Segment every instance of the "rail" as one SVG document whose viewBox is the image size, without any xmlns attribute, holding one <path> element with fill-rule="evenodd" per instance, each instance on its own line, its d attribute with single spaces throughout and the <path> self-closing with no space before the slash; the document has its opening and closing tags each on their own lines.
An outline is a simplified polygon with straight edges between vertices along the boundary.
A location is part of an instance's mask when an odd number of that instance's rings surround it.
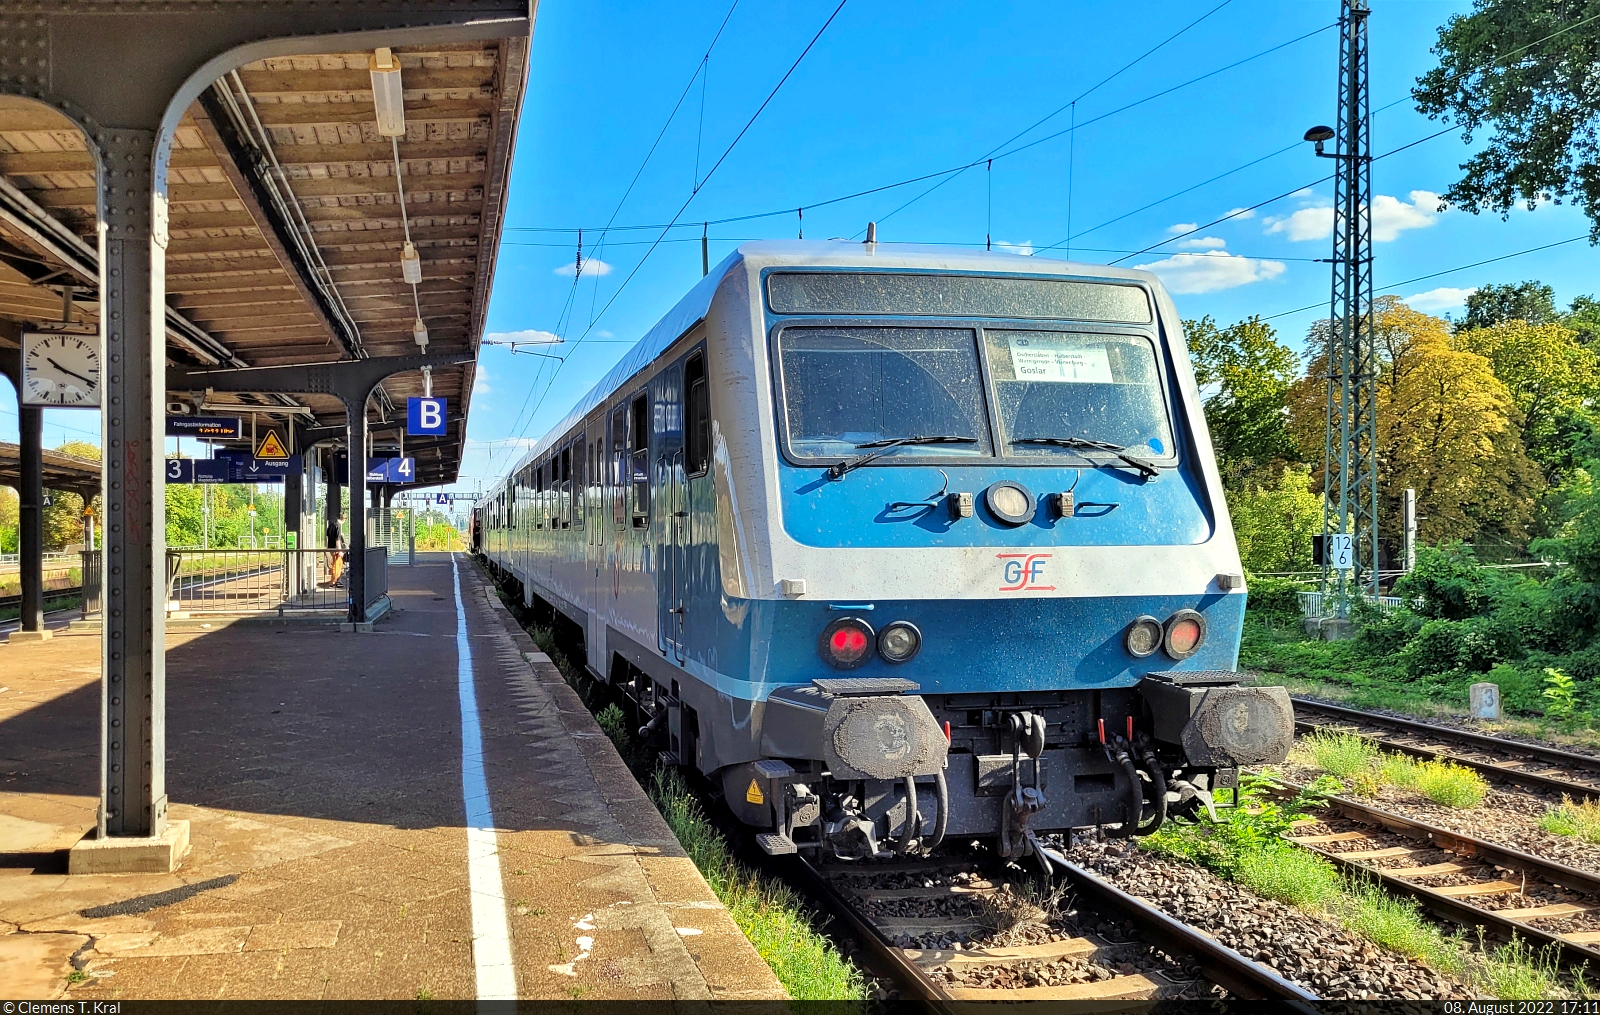
<svg viewBox="0 0 1600 1015">
<path fill-rule="evenodd" d="M 807 896 L 818 901 L 855 936 L 876 966 L 897 981 L 907 999 L 926 1002 L 943 1011 L 951 1011 L 950 1002 L 1103 1001 L 1156 996 L 1165 988 L 1140 976 L 1128 975 L 1094 983 L 1044 987 L 1005 988 L 945 986 L 927 973 L 930 963 L 957 962 L 967 959 L 1003 967 L 1043 957 L 1046 950 L 1061 947 L 1062 954 L 1080 953 L 1077 946 L 1089 943 L 1072 939 L 1029 948 L 993 950 L 972 947 L 950 954 L 898 947 L 891 942 L 885 929 L 869 918 L 819 870 L 798 855 L 791 860 Z M 1041 845 L 1041 853 L 1073 886 L 1086 905 L 1098 915 L 1131 925 L 1147 943 L 1169 954 L 1191 956 L 1204 971 L 1204 977 L 1239 998 L 1296 1001 L 1318 1001 L 1318 996 L 1071 862 L 1057 852 Z M 963 866 L 959 860 L 938 864 L 943 870 Z M 1309 1014 L 1310 1008 L 1291 1008 Z M 862 875 L 872 868 L 855 870 Z"/>
<path fill-rule="evenodd" d="M 1302 733 L 1322 729 L 1353 732 L 1373 740 L 1385 749 L 1424 760 L 1446 760 L 1474 770 L 1490 779 L 1553 795 L 1567 795 L 1579 800 L 1600 800 L 1600 758 L 1444 726 L 1341 706 L 1295 696 L 1296 726 Z M 1318 722 L 1316 712 L 1327 718 Z"/>
<path fill-rule="evenodd" d="M 1387 893 L 1412 899 L 1435 915 L 1470 929 L 1479 928 L 1503 942 L 1519 938 L 1551 950 L 1563 968 L 1600 965 L 1600 933 L 1580 930 L 1566 933 L 1534 925 L 1536 921 L 1564 921 L 1596 911 L 1600 896 L 1600 875 L 1377 807 L 1345 796 L 1332 796 L 1326 805 L 1344 819 L 1373 831 L 1341 831 L 1312 835 L 1286 833 L 1285 838 L 1330 860 L 1346 872 L 1375 880 Z M 1402 837 L 1414 846 L 1385 846 L 1387 832 Z M 1301 786 L 1284 780 L 1278 793 L 1287 796 L 1300 792 Z M 1430 864 L 1428 854 L 1449 854 L 1451 862 Z M 1452 882 L 1442 886 L 1424 885 L 1421 881 L 1443 877 Z M 1499 880 L 1501 872 L 1521 874 L 1520 882 Z M 1307 819 L 1305 823 L 1335 827 L 1328 818 Z M 1490 908 L 1490 900 L 1502 900 L 1498 908 Z M 1381 866 L 1372 860 L 1405 866 Z"/>
</svg>

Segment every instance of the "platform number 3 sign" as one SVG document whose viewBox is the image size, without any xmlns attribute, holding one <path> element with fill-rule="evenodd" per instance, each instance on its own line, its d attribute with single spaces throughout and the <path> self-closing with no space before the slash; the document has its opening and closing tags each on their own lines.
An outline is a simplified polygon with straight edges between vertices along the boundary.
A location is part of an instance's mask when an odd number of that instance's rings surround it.
<svg viewBox="0 0 1600 1015">
<path fill-rule="evenodd" d="M 447 400 L 443 398 L 425 397 L 410 397 L 407 401 L 407 436 L 444 435 L 446 431 Z"/>
<path fill-rule="evenodd" d="M 1332 533 L 1327 536 L 1328 565 L 1335 570 L 1346 571 L 1354 569 L 1354 544 L 1353 535 L 1346 533 Z"/>
</svg>

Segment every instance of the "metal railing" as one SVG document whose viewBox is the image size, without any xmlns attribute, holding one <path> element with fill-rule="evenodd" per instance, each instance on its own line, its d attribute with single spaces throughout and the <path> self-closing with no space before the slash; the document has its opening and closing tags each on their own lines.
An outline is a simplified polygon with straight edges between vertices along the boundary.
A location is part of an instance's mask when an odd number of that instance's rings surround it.
<svg viewBox="0 0 1600 1015">
<path fill-rule="evenodd" d="M 80 550 L 82 583 L 82 616 L 86 618 L 100 613 L 102 606 L 102 551 L 94 550 Z"/>
<path fill-rule="evenodd" d="M 1339 598 L 1337 594 L 1318 591 L 1298 591 L 1297 594 L 1303 615 L 1309 619 L 1319 619 L 1339 616 Z M 1380 611 L 1405 606 L 1405 600 L 1399 597 L 1387 596 L 1373 597 L 1364 593 L 1360 598 L 1371 604 L 1375 604 Z"/>
<path fill-rule="evenodd" d="M 349 600 L 349 580 L 345 570 L 347 556 L 344 551 L 321 549 L 272 550 L 186 549 L 168 551 L 168 612 L 243 613 L 265 611 L 346 611 Z"/>
<path fill-rule="evenodd" d="M 366 550 L 365 569 L 365 600 L 364 607 L 369 607 L 387 594 L 387 581 L 388 549 L 384 547 L 371 547 Z"/>
<path fill-rule="evenodd" d="M 350 599 L 347 551 L 326 549 L 266 550 L 208 549 L 185 548 L 167 550 L 167 607 L 169 613 L 323 612 L 340 615 L 347 611 Z M 99 615 L 103 607 L 101 552 L 85 550 L 81 555 L 83 616 Z M 388 553 L 382 546 L 367 550 L 365 566 L 367 608 L 387 594 Z"/>
</svg>

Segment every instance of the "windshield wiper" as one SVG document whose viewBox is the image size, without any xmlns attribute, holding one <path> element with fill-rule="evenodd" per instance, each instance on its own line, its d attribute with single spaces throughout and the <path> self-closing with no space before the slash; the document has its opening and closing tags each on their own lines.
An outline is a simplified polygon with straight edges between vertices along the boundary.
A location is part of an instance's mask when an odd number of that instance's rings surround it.
<svg viewBox="0 0 1600 1015">
<path fill-rule="evenodd" d="M 946 435 L 880 439 L 855 445 L 857 449 L 877 449 L 871 453 L 852 460 L 838 463 L 828 468 L 828 476 L 832 479 L 838 479 L 848 472 L 878 459 L 896 447 L 920 445 L 971 443 L 978 443 L 978 438 Z"/>
<path fill-rule="evenodd" d="M 1011 444 L 1033 444 L 1085 450 L 1095 450 L 1112 454 L 1147 478 L 1156 478 L 1160 473 L 1152 463 L 1125 453 L 1130 449 L 1107 442 L 1078 437 L 1030 437 L 1011 440 Z"/>
</svg>

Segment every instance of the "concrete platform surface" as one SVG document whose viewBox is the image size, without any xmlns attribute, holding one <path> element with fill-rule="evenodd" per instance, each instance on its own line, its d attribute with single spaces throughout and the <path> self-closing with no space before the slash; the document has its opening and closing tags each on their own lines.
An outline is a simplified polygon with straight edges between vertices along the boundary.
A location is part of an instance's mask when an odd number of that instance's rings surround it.
<svg viewBox="0 0 1600 1015">
<path fill-rule="evenodd" d="M 395 610 L 369 634 L 225 624 L 168 633 L 168 788 L 172 819 L 189 821 L 192 846 L 182 866 L 172 874 L 67 875 L 68 849 L 93 827 L 97 780 L 100 637 L 63 631 L 47 642 L 0 645 L 0 999 L 468 999 L 488 995 L 509 965 L 517 996 L 538 999 L 767 999 L 786 995 L 705 883 L 571 688 L 508 615 L 475 565 L 457 560 L 471 664 L 468 681 L 458 685 L 457 616 L 451 557 L 435 553 L 390 571 Z M 474 692 L 493 829 L 469 833 L 467 816 L 483 806 L 463 796 L 465 690 Z M 493 915 L 501 905 L 507 930 L 496 959 Z"/>
</svg>

